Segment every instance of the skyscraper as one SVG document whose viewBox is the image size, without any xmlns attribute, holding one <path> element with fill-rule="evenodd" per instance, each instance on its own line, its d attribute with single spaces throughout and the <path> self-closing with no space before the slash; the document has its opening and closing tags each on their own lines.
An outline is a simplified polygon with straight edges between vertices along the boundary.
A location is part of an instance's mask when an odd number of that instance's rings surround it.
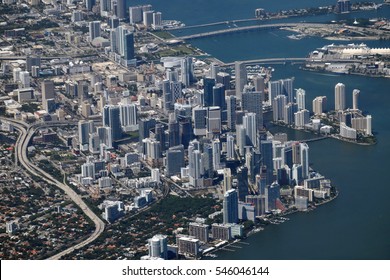
<svg viewBox="0 0 390 280">
<path fill-rule="evenodd" d="M 136 129 L 137 121 L 137 108 L 135 104 L 121 104 L 119 105 L 120 111 L 120 120 L 123 131 L 127 131 L 134 130 Z"/>
<path fill-rule="evenodd" d="M 220 155 L 221 152 L 220 147 L 220 140 L 218 139 L 216 139 L 212 141 L 212 155 L 213 169 L 216 170 L 220 169 L 220 160 L 221 162 Z"/>
<path fill-rule="evenodd" d="M 294 95 L 293 84 L 294 78 L 288 78 L 290 79 L 285 79 L 281 80 L 282 88 L 282 95 L 283 93 L 286 97 L 287 95 L 287 102 L 294 102 Z"/>
<path fill-rule="evenodd" d="M 325 112 L 326 112 L 327 108 L 327 97 L 325 96 L 318 96 L 313 100 L 312 104 L 314 115 L 320 115 Z"/>
<path fill-rule="evenodd" d="M 273 121 L 284 121 L 284 109 L 287 104 L 287 97 L 284 95 L 278 95 L 273 99 L 272 103 L 273 115 Z"/>
<path fill-rule="evenodd" d="M 89 22 L 89 36 L 91 42 L 95 37 L 100 37 L 100 21 L 91 21 L 93 22 Z"/>
<path fill-rule="evenodd" d="M 243 125 L 246 131 L 247 140 L 246 143 L 254 147 L 257 147 L 257 131 L 256 118 L 256 114 L 254 113 L 247 113 L 243 118 Z"/>
<path fill-rule="evenodd" d="M 103 125 L 107 126 L 111 128 L 112 141 L 116 141 L 120 139 L 121 139 L 122 135 L 121 121 L 120 114 L 120 106 L 106 105 L 103 110 Z"/>
<path fill-rule="evenodd" d="M 203 80 L 204 88 L 204 106 L 209 107 L 207 106 L 212 106 L 213 102 L 213 88 L 215 85 L 215 81 L 214 79 L 205 77 Z"/>
<path fill-rule="evenodd" d="M 300 88 L 296 90 L 296 95 L 298 107 L 298 111 L 299 110 L 307 109 L 305 107 L 305 90 Z"/>
<path fill-rule="evenodd" d="M 124 36 L 123 40 L 124 40 L 123 46 L 124 44 L 123 56 L 124 54 L 124 59 L 127 61 L 134 59 L 134 34 L 132 33 L 128 33 Z"/>
<path fill-rule="evenodd" d="M 335 87 L 335 111 L 341 111 L 346 109 L 346 102 L 345 89 L 345 85 L 341 83 L 337 83 Z"/>
<path fill-rule="evenodd" d="M 238 100 L 241 100 L 243 88 L 247 83 L 247 73 L 246 68 L 244 63 L 237 61 L 235 63 L 235 82 L 236 92 L 236 96 Z"/>
<path fill-rule="evenodd" d="M 358 109 L 360 90 L 356 89 L 354 89 L 352 94 L 353 98 L 353 110 L 358 110 L 359 108 Z"/>
<path fill-rule="evenodd" d="M 128 10 L 124 8 L 126 7 L 126 1 L 124 0 L 117 0 L 117 15 L 119 19 L 123 19 L 127 17 L 127 14 Z"/>
<path fill-rule="evenodd" d="M 260 146 L 261 160 L 261 164 L 262 166 L 266 166 L 266 185 L 270 185 L 273 181 L 273 150 L 272 141 L 261 141 Z"/>
<path fill-rule="evenodd" d="M 228 160 L 232 160 L 235 159 L 235 155 L 234 140 L 234 136 L 232 134 L 228 134 L 227 137 L 227 156 L 226 156 Z"/>
<path fill-rule="evenodd" d="M 256 92 L 250 91 L 252 92 L 246 92 L 242 93 L 242 109 L 249 112 L 257 114 L 256 115 L 256 125 L 258 130 L 261 130 L 263 127 L 263 118 L 262 101 L 262 97 L 263 93 L 261 92 Z"/>
<path fill-rule="evenodd" d="M 228 129 L 233 130 L 235 129 L 236 121 L 236 102 L 237 98 L 234 96 L 228 96 L 226 97 L 227 113 L 227 125 Z"/>
<path fill-rule="evenodd" d="M 224 196 L 223 205 L 223 222 L 226 223 L 237 223 L 238 221 L 238 195 L 236 190 L 235 189 L 231 189 L 226 192 Z"/>
</svg>

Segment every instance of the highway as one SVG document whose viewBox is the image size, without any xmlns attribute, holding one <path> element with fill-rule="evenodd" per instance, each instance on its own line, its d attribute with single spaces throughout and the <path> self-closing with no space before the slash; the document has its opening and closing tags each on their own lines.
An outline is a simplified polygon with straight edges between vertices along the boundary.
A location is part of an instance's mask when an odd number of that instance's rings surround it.
<svg viewBox="0 0 390 280">
<path fill-rule="evenodd" d="M 75 191 L 67 185 L 58 181 L 52 176 L 31 163 L 27 154 L 27 149 L 32 138 L 36 130 L 43 127 L 65 125 L 69 125 L 71 122 L 57 122 L 28 125 L 21 121 L 0 117 L 1 120 L 5 120 L 11 123 L 20 134 L 15 145 L 15 152 L 19 161 L 28 172 L 41 178 L 48 183 L 56 186 L 65 192 L 74 203 L 79 206 L 83 213 L 91 219 L 95 225 L 95 231 L 85 240 L 49 258 L 50 259 L 59 259 L 75 250 L 87 245 L 92 242 L 97 238 L 98 238 L 105 228 L 104 222 L 92 211 Z"/>
</svg>

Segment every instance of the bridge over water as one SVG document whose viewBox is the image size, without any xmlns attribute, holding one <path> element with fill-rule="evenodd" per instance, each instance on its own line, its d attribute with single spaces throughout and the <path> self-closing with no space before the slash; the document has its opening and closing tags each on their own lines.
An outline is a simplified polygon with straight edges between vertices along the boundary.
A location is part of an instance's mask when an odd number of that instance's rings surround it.
<svg viewBox="0 0 390 280">
<path fill-rule="evenodd" d="M 252 31 L 258 30 L 279 29 L 285 27 L 311 28 L 320 28 L 327 27 L 332 28 L 337 27 L 341 28 L 341 25 L 335 24 L 331 24 L 309 23 L 279 23 L 277 24 L 270 24 L 250 26 L 231 28 L 214 31 L 207 32 L 177 37 L 174 39 L 179 40 L 187 40 L 201 38 L 214 36 L 233 33 Z"/>
</svg>

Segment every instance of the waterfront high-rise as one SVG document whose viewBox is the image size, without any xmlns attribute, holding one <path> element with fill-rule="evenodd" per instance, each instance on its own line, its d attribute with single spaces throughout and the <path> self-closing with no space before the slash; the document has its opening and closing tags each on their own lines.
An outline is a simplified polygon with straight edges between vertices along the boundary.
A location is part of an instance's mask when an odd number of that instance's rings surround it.
<svg viewBox="0 0 390 280">
<path fill-rule="evenodd" d="M 315 98 L 312 103 L 313 114 L 318 116 L 325 112 L 326 112 L 327 108 L 327 97 L 325 96 L 319 96 Z"/>
<path fill-rule="evenodd" d="M 337 83 L 335 87 L 335 111 L 341 111 L 346 109 L 346 102 L 345 89 L 345 85 L 341 83 Z"/>
<path fill-rule="evenodd" d="M 223 221 L 225 224 L 230 223 L 238 223 L 238 195 L 236 189 L 232 189 L 227 191 L 224 195 L 223 206 Z"/>
<path fill-rule="evenodd" d="M 284 121 L 284 109 L 287 104 L 287 97 L 284 95 L 278 95 L 273 99 L 272 103 L 273 115 L 273 121 Z"/>
<path fill-rule="evenodd" d="M 298 110 L 302 110 L 306 109 L 305 102 L 305 96 L 306 94 L 304 89 L 300 88 L 296 90 L 296 97 L 298 106 Z"/>
<path fill-rule="evenodd" d="M 354 89 L 352 93 L 353 101 L 353 110 L 358 110 L 359 108 L 358 109 L 360 90 L 356 89 Z"/>
</svg>

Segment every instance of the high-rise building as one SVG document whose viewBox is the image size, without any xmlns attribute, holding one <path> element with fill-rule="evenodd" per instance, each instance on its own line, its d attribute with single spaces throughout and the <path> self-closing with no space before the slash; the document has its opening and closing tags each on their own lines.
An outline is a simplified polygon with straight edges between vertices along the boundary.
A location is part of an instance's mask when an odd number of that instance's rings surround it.
<svg viewBox="0 0 390 280">
<path fill-rule="evenodd" d="M 294 115 L 298 110 L 298 106 L 296 103 L 292 103 L 290 102 L 284 106 L 283 119 L 284 123 L 290 125 L 292 125 L 294 122 Z"/>
<path fill-rule="evenodd" d="M 234 160 L 235 158 L 235 153 L 234 140 L 234 136 L 232 134 L 228 134 L 227 137 L 227 154 L 226 158 L 229 160 Z"/>
<path fill-rule="evenodd" d="M 208 107 L 213 105 L 213 88 L 215 85 L 215 80 L 216 79 L 204 77 L 206 78 L 203 78 L 204 92 L 204 106 Z"/>
<path fill-rule="evenodd" d="M 194 68 L 193 61 L 192 57 L 185 57 L 181 59 L 181 81 L 185 87 L 186 87 L 190 86 L 194 79 Z"/>
<path fill-rule="evenodd" d="M 277 96 L 282 94 L 282 86 L 280 81 L 269 81 L 268 84 L 268 101 L 270 105 L 274 104 L 272 103 L 274 99 L 274 98 L 278 97 Z"/>
<path fill-rule="evenodd" d="M 294 112 L 294 117 L 295 127 L 300 128 L 304 128 L 306 124 L 308 124 L 310 121 L 310 113 L 308 110 L 304 109 L 305 110 L 301 110 L 295 113 Z"/>
<path fill-rule="evenodd" d="M 272 141 L 261 141 L 260 144 L 261 161 L 261 165 L 266 167 L 266 185 L 270 185 L 274 180 L 273 179 L 273 148 Z"/>
<path fill-rule="evenodd" d="M 230 190 L 232 189 L 232 180 L 231 169 L 229 168 L 224 168 L 223 173 L 223 190 L 222 188 L 223 194 L 225 194 Z"/>
<path fill-rule="evenodd" d="M 278 95 L 273 99 L 272 103 L 273 115 L 273 121 L 284 121 L 284 109 L 287 104 L 287 97 L 284 95 Z"/>
<path fill-rule="evenodd" d="M 143 23 L 146 28 L 148 28 L 152 26 L 153 22 L 153 11 L 149 11 L 151 10 L 147 11 L 143 11 Z"/>
<path fill-rule="evenodd" d="M 216 170 L 220 169 L 221 155 L 220 140 L 218 139 L 216 139 L 212 141 L 212 155 L 213 169 Z"/>
<path fill-rule="evenodd" d="M 283 93 L 286 97 L 287 95 L 287 102 L 294 102 L 294 96 L 293 83 L 294 79 L 292 78 L 288 78 L 290 79 L 285 79 L 281 80 L 282 90 L 282 95 Z"/>
<path fill-rule="evenodd" d="M 183 145 L 179 145 L 179 146 L 169 148 L 167 152 L 166 153 L 166 160 L 167 158 L 166 165 L 166 175 L 169 176 L 180 174 L 181 168 L 184 167 L 184 149 Z"/>
<path fill-rule="evenodd" d="M 335 12 L 338 13 L 349 13 L 351 10 L 351 5 L 350 0 L 338 0 L 336 4 Z"/>
<path fill-rule="evenodd" d="M 227 114 L 227 125 L 228 129 L 233 130 L 235 129 L 236 123 L 236 104 L 237 98 L 234 96 L 226 96 Z"/>
<path fill-rule="evenodd" d="M 128 10 L 124 7 L 126 7 L 126 1 L 124 0 L 117 0 L 117 15 L 119 19 L 122 19 L 127 18 L 127 14 Z"/>
<path fill-rule="evenodd" d="M 89 139 L 89 135 L 91 132 L 92 134 L 94 129 L 94 125 L 93 121 L 79 121 L 78 124 L 78 130 L 79 138 L 80 150 L 85 151 L 83 150 L 88 150 Z"/>
<path fill-rule="evenodd" d="M 120 112 L 120 121 L 123 131 L 129 131 L 136 130 L 137 126 L 137 108 L 135 104 L 133 103 L 129 103 L 131 104 L 119 104 Z"/>
<path fill-rule="evenodd" d="M 195 107 L 192 112 L 192 118 L 194 125 L 194 135 L 197 136 L 202 136 L 206 135 L 206 122 L 207 112 L 207 108 L 199 107 Z"/>
<path fill-rule="evenodd" d="M 154 235 L 152 239 L 148 239 L 149 251 L 149 257 L 167 259 L 168 257 L 167 238 L 167 236 L 158 234 L 160 235 Z"/>
<path fill-rule="evenodd" d="M 128 61 L 134 59 L 134 34 L 132 33 L 128 33 L 124 36 L 123 40 L 124 40 L 123 44 L 124 46 L 123 55 L 125 60 Z"/>
<path fill-rule="evenodd" d="M 239 153 L 242 158 L 244 155 L 244 151 L 246 144 L 246 140 L 247 136 L 246 129 L 244 126 L 245 125 L 236 125 L 236 126 L 237 144 Z"/>
<path fill-rule="evenodd" d="M 306 94 L 304 89 L 299 88 L 299 89 L 296 90 L 296 97 L 298 106 L 298 110 L 302 110 L 306 109 L 305 102 L 305 96 Z"/>
<path fill-rule="evenodd" d="M 225 88 L 225 90 L 229 90 L 231 88 L 230 83 L 231 78 L 230 74 L 223 72 L 218 72 L 216 76 L 216 82 L 219 83 L 223 84 Z"/>
<path fill-rule="evenodd" d="M 32 66 L 38 66 L 40 69 L 41 65 L 41 58 L 38 56 L 27 56 L 26 59 L 26 71 L 32 72 Z"/>
<path fill-rule="evenodd" d="M 122 135 L 121 121 L 120 114 L 120 106 L 106 105 L 103 110 L 103 124 L 106 126 L 110 127 L 111 129 L 112 140 L 115 141 L 121 139 Z"/>
<path fill-rule="evenodd" d="M 189 225 L 189 235 L 194 237 L 205 243 L 208 243 L 209 241 L 209 227 L 207 224 L 203 224 L 191 222 Z"/>
<path fill-rule="evenodd" d="M 263 128 L 263 116 L 262 103 L 262 99 L 263 93 L 261 92 L 252 91 L 250 92 L 246 92 L 242 93 L 242 109 L 249 112 L 257 114 L 256 115 L 256 126 L 259 131 Z"/>
<path fill-rule="evenodd" d="M 85 3 L 87 11 L 92 11 L 92 7 L 96 4 L 96 1 L 94 0 L 86 0 Z"/>
<path fill-rule="evenodd" d="M 207 114 L 207 135 L 220 134 L 221 132 L 222 127 L 221 122 L 221 108 L 217 106 L 212 106 L 214 107 L 208 107 Z"/>
<path fill-rule="evenodd" d="M 136 6 L 134 7 L 129 7 L 129 14 L 130 24 L 134 24 L 139 23 L 143 21 L 143 11 L 142 6 Z"/>
<path fill-rule="evenodd" d="M 160 12 L 155 12 L 157 13 L 153 13 L 153 27 L 154 29 L 158 29 L 162 28 L 162 13 Z"/>
<path fill-rule="evenodd" d="M 235 82 L 236 92 L 236 96 L 238 100 L 241 100 L 242 96 L 242 92 L 244 88 L 244 87 L 247 83 L 247 73 L 245 64 L 241 62 L 237 61 L 235 63 Z"/>
<path fill-rule="evenodd" d="M 244 117 L 243 118 L 243 125 L 245 129 L 246 133 L 247 139 L 246 143 L 254 147 L 257 147 L 257 133 L 256 114 L 254 113 L 246 113 Z"/>
<path fill-rule="evenodd" d="M 237 169 L 237 181 L 238 199 L 241 201 L 245 201 L 245 196 L 248 195 L 249 190 L 247 189 L 249 188 L 248 181 L 248 169 L 246 166 L 242 166 Z"/>
<path fill-rule="evenodd" d="M 345 85 L 341 83 L 337 83 L 335 87 L 335 111 L 341 111 L 346 109 L 346 102 L 345 89 Z"/>
<path fill-rule="evenodd" d="M 89 22 L 89 36 L 91 42 L 95 37 L 100 37 L 100 25 L 101 25 L 100 21 L 91 21 L 93 22 Z"/>
<path fill-rule="evenodd" d="M 309 145 L 308 147 L 307 143 L 301 143 L 299 144 L 300 150 L 300 162 L 302 166 L 302 175 L 303 179 L 305 179 L 309 177 Z"/>
<path fill-rule="evenodd" d="M 352 93 L 353 99 L 353 110 L 358 110 L 359 108 L 358 109 L 360 90 L 356 89 L 354 89 Z"/>
<path fill-rule="evenodd" d="M 318 116 L 325 112 L 326 112 L 327 108 L 327 97 L 325 96 L 319 96 L 315 98 L 312 103 L 313 111 L 314 115 L 316 115 Z"/>
<path fill-rule="evenodd" d="M 265 80 L 263 76 L 259 75 L 258 75 L 253 78 L 253 83 L 255 87 L 255 91 L 257 92 L 261 92 L 262 94 L 262 101 L 264 101 L 265 84 Z"/>
<path fill-rule="evenodd" d="M 227 191 L 224 195 L 223 206 L 223 221 L 225 224 L 230 223 L 238 223 L 238 195 L 236 189 L 232 189 Z"/>
</svg>

